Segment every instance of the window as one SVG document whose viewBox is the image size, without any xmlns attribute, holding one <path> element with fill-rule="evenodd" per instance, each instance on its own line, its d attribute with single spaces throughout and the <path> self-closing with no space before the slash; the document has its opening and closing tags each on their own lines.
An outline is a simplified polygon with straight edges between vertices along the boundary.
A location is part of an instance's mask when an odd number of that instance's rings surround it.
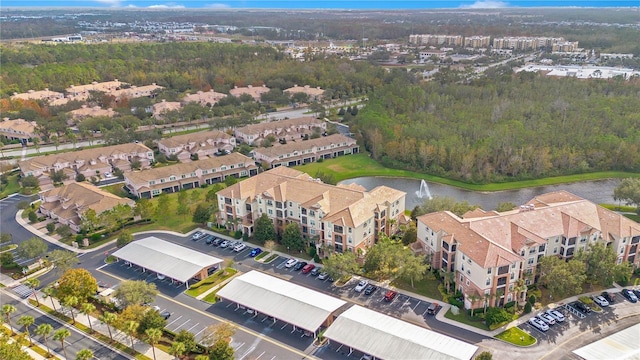
<svg viewBox="0 0 640 360">
<path fill-rule="evenodd" d="M 341 233 L 343 233 L 343 228 L 342 226 L 334 225 L 334 232 Z"/>
<path fill-rule="evenodd" d="M 487 274 L 491 274 L 492 272 L 492 268 L 488 268 L 487 270 Z"/>
<path fill-rule="evenodd" d="M 268 213 L 269 215 L 273 215 L 273 210 L 272 209 L 268 209 Z"/>
<path fill-rule="evenodd" d="M 534 263 L 534 258 L 529 258 L 528 260 L 528 264 L 531 265 Z"/>
<path fill-rule="evenodd" d="M 149 185 L 155 185 L 156 181 L 155 183 L 155 180 L 151 180 L 150 182 L 149 180 Z"/>
<path fill-rule="evenodd" d="M 487 278 L 485 283 L 487 287 L 488 286 L 489 286 L 491 282 L 491 279 L 489 278 Z"/>
<path fill-rule="evenodd" d="M 466 283 L 466 285 L 469 286 L 470 282 L 467 278 Z"/>
<path fill-rule="evenodd" d="M 208 174 L 208 170 L 203 170 L 202 173 L 204 175 Z"/>
<path fill-rule="evenodd" d="M 272 200 L 267 200 L 267 205 L 269 206 L 273 206 L 273 204 Z"/>
<path fill-rule="evenodd" d="M 175 181 L 176 179 L 176 177 L 174 176 L 170 176 L 169 180 L 171 181 Z"/>
<path fill-rule="evenodd" d="M 538 249 L 539 252 L 544 252 L 545 250 L 545 245 L 540 245 Z"/>
<path fill-rule="evenodd" d="M 186 177 L 185 173 L 184 175 L 183 173 L 181 176 L 182 179 L 185 179 Z"/>
<path fill-rule="evenodd" d="M 315 215 L 315 211 L 311 210 L 310 209 L 309 214 L 310 216 L 314 217 Z"/>
<path fill-rule="evenodd" d="M 165 181 L 164 177 L 163 179 L 160 179 L 160 183 L 164 183 Z"/>
<path fill-rule="evenodd" d="M 158 189 L 154 189 L 153 191 L 152 189 L 152 195 L 158 195 L 162 192 Z"/>
<path fill-rule="evenodd" d="M 536 248 L 532 248 L 529 250 L 529 254 L 532 254 L 536 252 Z"/>
</svg>

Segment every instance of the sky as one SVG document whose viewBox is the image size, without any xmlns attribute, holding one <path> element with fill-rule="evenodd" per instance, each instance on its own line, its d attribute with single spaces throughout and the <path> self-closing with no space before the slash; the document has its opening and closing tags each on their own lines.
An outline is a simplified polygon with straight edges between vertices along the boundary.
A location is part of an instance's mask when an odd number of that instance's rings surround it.
<svg viewBox="0 0 640 360">
<path fill-rule="evenodd" d="M 221 9 L 350 9 L 422 9 L 451 8 L 495 8 L 518 7 L 640 7 L 640 0 L 500 0 L 428 0 L 424 1 L 416 0 L 327 0 L 323 1 L 313 0 L 25 0 L 1 0 L 0 7 L 78 7 L 121 8 L 198 8 Z"/>
</svg>

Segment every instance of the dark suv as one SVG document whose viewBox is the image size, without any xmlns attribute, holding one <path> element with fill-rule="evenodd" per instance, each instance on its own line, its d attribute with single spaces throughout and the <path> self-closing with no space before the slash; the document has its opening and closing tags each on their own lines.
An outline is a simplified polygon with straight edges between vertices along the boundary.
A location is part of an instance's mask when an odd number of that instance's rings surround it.
<svg viewBox="0 0 640 360">
<path fill-rule="evenodd" d="M 585 314 L 591 313 L 591 308 L 582 302 L 580 301 L 576 301 L 571 305 L 579 311 Z"/>
<path fill-rule="evenodd" d="M 605 291 L 606 292 L 602 292 L 601 296 L 605 298 L 609 303 L 609 304 L 613 304 L 615 302 L 614 295 Z"/>
</svg>

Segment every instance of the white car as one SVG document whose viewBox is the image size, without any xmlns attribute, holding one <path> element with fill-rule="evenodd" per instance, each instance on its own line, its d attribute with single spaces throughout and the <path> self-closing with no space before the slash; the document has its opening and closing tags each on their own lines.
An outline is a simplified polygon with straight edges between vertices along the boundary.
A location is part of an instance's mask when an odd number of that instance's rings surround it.
<svg viewBox="0 0 640 360">
<path fill-rule="evenodd" d="M 364 280 L 361 280 L 357 285 L 354 290 L 357 292 L 362 292 L 368 285 L 369 284 L 368 281 Z"/>
<path fill-rule="evenodd" d="M 166 279 L 165 278 L 165 275 L 163 275 L 159 273 L 157 273 L 157 279 L 162 280 Z"/>
<path fill-rule="evenodd" d="M 542 320 L 549 325 L 555 325 L 556 321 L 554 317 L 544 312 L 539 314 L 538 313 L 537 317 Z"/>
<path fill-rule="evenodd" d="M 549 330 L 549 326 L 543 321 L 535 317 L 533 317 L 529 319 L 529 323 L 536 328 L 541 331 L 545 332 Z"/>
<path fill-rule="evenodd" d="M 240 243 L 236 245 L 233 249 L 235 252 L 239 252 L 245 249 L 246 247 L 247 246 L 243 243 Z"/>
<path fill-rule="evenodd" d="M 230 242 L 228 240 L 224 240 L 220 245 L 220 248 L 224 248 L 228 247 Z"/>
<path fill-rule="evenodd" d="M 601 296 L 597 295 L 599 296 L 594 296 L 593 299 L 595 303 L 602 307 L 606 307 L 609 306 L 609 302 L 602 296 Z"/>
<path fill-rule="evenodd" d="M 298 260 L 294 258 L 290 258 L 285 264 L 286 269 L 287 268 L 291 268 L 292 267 L 298 263 Z"/>
<path fill-rule="evenodd" d="M 554 309 L 549 309 L 551 310 L 547 310 L 546 313 L 551 316 L 557 321 L 555 322 L 564 322 L 565 318 L 563 314 L 560 312 Z"/>
</svg>

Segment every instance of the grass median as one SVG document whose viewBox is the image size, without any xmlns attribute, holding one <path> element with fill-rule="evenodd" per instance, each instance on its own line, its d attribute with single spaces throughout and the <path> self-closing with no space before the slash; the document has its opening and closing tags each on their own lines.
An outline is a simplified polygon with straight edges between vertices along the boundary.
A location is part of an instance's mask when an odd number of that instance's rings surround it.
<svg viewBox="0 0 640 360">
<path fill-rule="evenodd" d="M 497 338 L 506 342 L 508 342 L 517 346 L 529 346 L 533 345 L 537 342 L 536 338 L 525 332 L 521 329 L 517 327 L 512 327 L 495 336 Z"/>
<path fill-rule="evenodd" d="M 190 296 L 196 297 L 204 293 L 208 290 L 232 276 L 236 274 L 238 270 L 231 268 L 227 268 L 222 271 L 218 271 L 201 281 L 191 286 L 185 293 Z"/>
</svg>

